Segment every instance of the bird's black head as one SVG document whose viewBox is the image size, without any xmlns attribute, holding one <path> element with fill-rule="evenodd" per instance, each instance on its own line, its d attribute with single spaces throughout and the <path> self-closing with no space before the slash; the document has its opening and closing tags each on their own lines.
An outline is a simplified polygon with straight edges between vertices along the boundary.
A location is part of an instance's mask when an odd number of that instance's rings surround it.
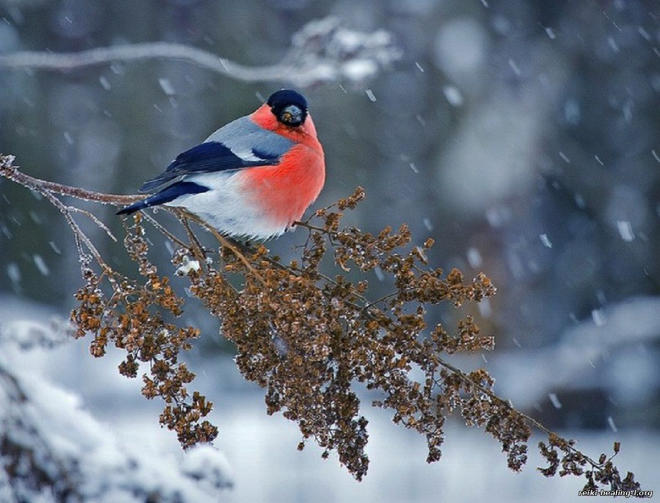
<svg viewBox="0 0 660 503">
<path fill-rule="evenodd" d="M 291 90 L 281 90 L 272 94 L 266 103 L 271 107 L 272 112 L 280 123 L 292 127 L 296 127 L 303 124 L 307 116 L 307 101 L 302 95 L 295 91 Z"/>
</svg>

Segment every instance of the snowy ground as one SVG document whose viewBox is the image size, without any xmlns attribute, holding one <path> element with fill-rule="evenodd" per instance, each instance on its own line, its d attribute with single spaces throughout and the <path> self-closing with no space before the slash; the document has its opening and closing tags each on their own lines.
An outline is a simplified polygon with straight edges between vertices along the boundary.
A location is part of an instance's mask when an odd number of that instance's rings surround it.
<svg viewBox="0 0 660 503">
<path fill-rule="evenodd" d="M 320 450 L 310 447 L 299 453 L 295 448 L 298 439 L 294 426 L 280 417 L 266 417 L 258 397 L 246 397 L 235 402 L 228 401 L 227 410 L 221 412 L 222 426 L 221 438 L 217 445 L 223 450 L 235 472 L 235 486 L 225 501 L 236 502 L 349 502 L 399 502 L 403 503 L 479 501 L 516 503 L 585 501 L 576 495 L 584 483 L 574 478 L 544 478 L 534 468 L 539 460 L 535 455 L 522 473 L 514 473 L 506 468 L 506 462 L 497 445 L 480 431 L 467 430 L 458 424 L 448 428 L 443 457 L 437 464 L 426 465 L 423 442 L 417 435 L 400 429 L 381 416 L 371 419 L 368 451 L 371 461 L 368 476 L 360 483 L 353 480 L 332 457 L 326 461 L 320 460 Z M 657 489 L 659 434 L 634 431 L 621 433 L 573 431 L 563 433 L 579 440 L 579 445 L 586 453 L 599 454 L 601 449 L 609 449 L 615 438 L 622 442 L 622 451 L 618 458 L 619 466 L 633 471 L 647 489 Z"/>
<path fill-rule="evenodd" d="M 385 413 L 368 411 L 370 439 L 368 448 L 371 464 L 367 478 L 358 484 L 332 456 L 326 462 L 320 458 L 320 450 L 310 443 L 302 453 L 296 450 L 299 437 L 296 426 L 280 416 L 269 417 L 264 412 L 263 397 L 259 390 L 243 382 L 229 358 L 206 362 L 199 371 L 198 385 L 216 405 L 213 419 L 221 428 L 216 445 L 228 460 L 230 469 L 220 462 L 225 480 L 233 480 L 233 489 L 224 489 L 219 493 L 222 502 L 329 502 L 333 501 L 394 502 L 461 501 L 552 502 L 582 501 L 576 494 L 584 483 L 575 479 L 546 479 L 534 471 L 539 459 L 534 454 L 526 469 L 520 475 L 509 471 L 496 443 L 478 430 L 467 430 L 457 423 L 449 425 L 442 460 L 434 465 L 426 465 L 424 444 L 421 438 L 392 424 Z M 103 427 L 131 452 L 143 452 L 156 463 L 142 472 L 157 477 L 177 476 L 181 453 L 173 434 L 158 427 L 159 402 L 146 402 L 139 394 L 139 381 L 130 381 L 118 375 L 113 358 L 91 359 L 85 340 L 66 343 L 55 349 L 22 352 L 20 372 L 43 376 L 82 398 L 84 406 Z M 623 443 L 617 462 L 621 468 L 634 471 L 645 488 L 652 489 L 656 479 L 660 433 L 644 431 L 594 432 L 573 431 L 561 433 L 579 440 L 579 447 L 593 456 L 610 449 L 615 439 Z M 0 317 L 4 326 L 17 319 L 47 320 L 54 312 L 5 296 L 0 303 Z M 194 491 L 190 487 L 182 493 L 197 499 L 202 494 L 218 494 L 212 491 Z M 158 483 L 171 486 L 172 481 L 164 478 Z"/>
</svg>

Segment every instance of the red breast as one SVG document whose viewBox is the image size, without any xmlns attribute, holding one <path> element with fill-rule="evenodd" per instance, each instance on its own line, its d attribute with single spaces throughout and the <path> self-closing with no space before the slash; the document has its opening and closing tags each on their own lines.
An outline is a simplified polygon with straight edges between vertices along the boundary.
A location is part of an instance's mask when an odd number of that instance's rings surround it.
<svg viewBox="0 0 660 503">
<path fill-rule="evenodd" d="M 243 171 L 244 186 L 256 204 L 262 207 L 266 215 L 277 225 L 289 225 L 294 221 L 299 220 L 307 208 L 318 196 L 324 184 L 325 178 L 325 166 L 323 149 L 317 138 L 314 122 L 309 114 L 303 124 L 297 127 L 286 126 L 278 121 L 271 111 L 269 105 L 265 104 L 250 115 L 251 119 L 261 127 L 272 131 L 295 142 L 288 152 L 282 156 L 278 165 L 250 168 Z"/>
</svg>

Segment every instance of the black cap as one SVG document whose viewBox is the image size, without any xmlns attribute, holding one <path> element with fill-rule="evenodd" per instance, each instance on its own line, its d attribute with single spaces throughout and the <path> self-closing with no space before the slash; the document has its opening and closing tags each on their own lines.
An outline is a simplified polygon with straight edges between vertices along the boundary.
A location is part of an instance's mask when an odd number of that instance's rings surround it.
<svg viewBox="0 0 660 503">
<path fill-rule="evenodd" d="M 281 90 L 272 94 L 269 98 L 267 102 L 273 113 L 279 121 L 286 125 L 295 127 L 301 125 L 305 121 L 307 114 L 307 100 L 300 94 L 293 90 Z"/>
</svg>

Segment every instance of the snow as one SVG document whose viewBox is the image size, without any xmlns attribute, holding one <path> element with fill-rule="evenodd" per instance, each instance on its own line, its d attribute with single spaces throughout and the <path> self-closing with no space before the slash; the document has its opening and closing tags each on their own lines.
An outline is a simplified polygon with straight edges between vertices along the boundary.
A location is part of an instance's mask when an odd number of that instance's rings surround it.
<svg viewBox="0 0 660 503">
<path fill-rule="evenodd" d="M 557 396 L 555 393 L 549 393 L 548 396 L 552 404 L 555 409 L 561 409 L 562 405 Z"/>
<path fill-rule="evenodd" d="M 6 271 L 9 278 L 12 283 L 16 286 L 21 280 L 21 275 L 20 270 L 18 266 L 15 262 L 11 262 L 7 264 Z"/>
<path fill-rule="evenodd" d="M 13 235 L 9 229 L 5 224 L 0 224 L 0 231 L 4 234 L 7 239 L 11 239 Z"/>
<path fill-rule="evenodd" d="M 552 243 L 549 238 L 547 234 L 543 233 L 544 234 L 540 234 L 539 237 L 543 245 L 544 246 L 548 248 L 552 248 Z"/>
<path fill-rule="evenodd" d="M 478 249 L 471 246 L 467 251 L 467 260 L 471 267 L 476 268 L 481 266 L 483 261 L 480 253 Z"/>
<path fill-rule="evenodd" d="M 4 345 L 9 344 L 14 345 L 22 350 L 30 350 L 38 348 L 52 348 L 64 342 L 66 337 L 67 324 L 60 321 L 52 320 L 48 326 L 40 321 L 23 319 L 19 320 L 12 320 L 0 325 L 0 344 Z"/>
<path fill-rule="evenodd" d="M 362 42 L 362 37 L 356 32 L 348 30 L 343 29 L 338 31 L 336 36 L 337 40 L 342 46 L 348 50 L 353 50 L 357 49 Z"/>
<path fill-rule="evenodd" d="M 182 264 L 176 269 L 175 274 L 182 276 L 186 275 L 192 271 L 200 271 L 200 264 L 198 260 L 190 260 L 188 256 L 184 256 Z"/>
<path fill-rule="evenodd" d="M 41 224 L 42 222 L 41 218 L 34 210 L 30 210 L 29 213 L 31 220 L 37 224 Z"/>
<path fill-rule="evenodd" d="M 463 97 L 460 91 L 454 86 L 443 86 L 443 92 L 447 100 L 452 106 L 457 107 L 461 106 L 463 103 Z"/>
<path fill-rule="evenodd" d="M 43 276 L 47 276 L 50 274 L 50 270 L 48 266 L 46 264 L 42 256 L 38 254 L 34 254 L 33 256 L 33 260 L 35 265 L 39 271 Z"/>
<path fill-rule="evenodd" d="M 181 465 L 181 471 L 192 478 L 199 480 L 210 489 L 220 489 L 231 485 L 233 477 L 231 468 L 225 456 L 218 449 L 208 445 L 198 445 L 188 450 Z"/>
<path fill-rule="evenodd" d="M 620 49 L 614 38 L 610 36 L 607 39 L 608 44 L 613 51 L 616 52 L 620 52 Z"/>
<path fill-rule="evenodd" d="M 514 60 L 510 58 L 508 61 L 508 63 L 510 67 L 515 74 L 516 76 L 520 76 L 521 74 L 520 68 Z"/>
<path fill-rule="evenodd" d="M 376 102 L 376 98 L 375 95 L 371 89 L 366 89 L 365 92 L 367 96 L 371 102 Z"/>
<path fill-rule="evenodd" d="M 99 81 L 101 85 L 105 90 L 109 90 L 111 89 L 111 85 L 108 79 L 104 76 L 100 76 L 99 79 Z"/>
<path fill-rule="evenodd" d="M 544 85 L 535 82 L 535 87 L 525 89 L 524 94 L 512 92 L 508 87 L 495 85 L 487 95 L 486 101 L 477 106 L 466 106 L 458 129 L 438 153 L 437 162 L 437 187 L 444 206 L 450 207 L 464 218 L 467 214 L 480 213 L 500 202 L 527 192 L 534 183 L 542 125 L 549 110 L 538 106 L 541 96 L 556 92 L 554 88 L 549 91 Z M 460 80 L 452 79 L 468 94 L 469 90 Z M 511 210 L 503 206 L 506 211 Z"/>
<path fill-rule="evenodd" d="M 525 503 L 529 502 L 560 503 L 579 501 L 575 494 L 585 483 L 573 477 L 540 477 L 535 467 L 544 465 L 534 446 L 546 438 L 535 434 L 530 440 L 529 461 L 521 473 L 513 473 L 507 469 L 500 445 L 475 428 L 467 429 L 451 419 L 446 424 L 446 443 L 442 446 L 443 456 L 438 463 L 426 464 L 424 440 L 416 433 L 396 427 L 391 423 L 391 413 L 374 409 L 369 415 L 369 473 L 362 482 L 355 482 L 339 464 L 334 454 L 324 461 L 320 459 L 320 450 L 309 443 L 301 453 L 294 450 L 299 438 L 298 430 L 280 416 L 265 417 L 261 396 L 247 397 L 236 392 L 230 399 L 242 412 L 228 410 L 226 418 L 233 432 L 222 441 L 235 469 L 237 479 L 233 491 L 226 493 L 226 503 L 261 502 L 310 501 L 330 502 L 335 501 L 431 503 L 436 502 L 488 501 L 494 503 Z M 648 438 L 638 433 L 621 431 L 614 437 L 611 431 L 598 432 L 586 431 L 558 431 L 562 435 L 579 439 L 578 447 L 587 453 L 598 453 L 611 446 L 614 440 L 621 440 L 621 451 L 616 460 L 617 466 L 632 470 L 641 481 L 654 480 L 659 436 L 655 431 Z M 258 478 L 256 474 L 269 474 Z"/>
<path fill-rule="evenodd" d="M 612 416 L 608 416 L 607 419 L 608 424 L 611 429 L 614 433 L 617 433 L 618 431 L 613 419 Z"/>
<path fill-rule="evenodd" d="M 650 41 L 652 40 L 650 35 L 647 30 L 643 27 L 642 26 L 638 26 L 638 32 L 645 40 Z"/>
<path fill-rule="evenodd" d="M 500 227 L 510 220 L 511 216 L 510 211 L 507 207 L 491 207 L 486 210 L 485 216 L 490 226 L 495 228 Z"/>
<path fill-rule="evenodd" d="M 605 318 L 602 310 L 600 309 L 593 309 L 591 313 L 592 319 L 596 326 L 603 326 L 605 323 Z"/>
<path fill-rule="evenodd" d="M 492 307 L 489 298 L 484 298 L 484 299 L 480 301 L 477 305 L 480 315 L 485 318 L 490 318 L 492 315 Z"/>
<path fill-rule="evenodd" d="M 160 86 L 164 93 L 168 96 L 172 96 L 176 94 L 176 92 L 171 82 L 168 78 L 160 77 L 162 78 L 158 78 L 158 82 Z"/>
<path fill-rule="evenodd" d="M 293 47 L 299 51 L 301 71 L 296 72 L 296 81 L 299 85 L 306 86 L 312 83 L 325 82 L 335 82 L 343 79 L 350 83 L 360 83 L 375 76 L 380 70 L 400 58 L 400 50 L 394 46 L 391 34 L 383 30 L 377 30 L 370 33 L 360 32 L 343 27 L 341 20 L 331 16 L 310 22 L 292 37 Z"/>
<path fill-rule="evenodd" d="M 225 456 L 214 447 L 205 445 L 183 452 L 170 432 L 161 431 L 152 415 L 143 423 L 133 414 L 125 433 L 120 430 L 106 417 L 102 422 L 89 412 L 80 395 L 53 382 L 39 362 L 51 361 L 53 351 L 69 351 L 77 354 L 76 358 L 90 358 L 78 351 L 80 344 L 66 335 L 66 323 L 47 324 L 41 321 L 12 319 L 17 313 L 10 314 L 11 303 L 3 302 L 0 332 L 0 444 L 11 445 L 11 456 L 18 456 L 19 464 L 26 470 L 17 472 L 17 478 L 10 482 L 4 470 L 0 472 L 0 501 L 24 501 L 52 503 L 60 500 L 44 480 L 67 481 L 81 501 L 98 502 L 141 502 L 154 497 L 163 502 L 191 502 L 216 500 L 232 483 L 231 471 Z M 59 374 L 69 368 L 59 356 L 56 360 Z M 96 364 L 96 371 L 109 372 L 111 368 Z M 94 382 L 96 378 L 88 373 L 85 378 Z M 41 318 L 36 310 L 31 318 Z M 38 489 L 40 483 L 45 483 L 44 490 Z M 154 434 L 164 437 L 155 441 Z M 8 374 L 12 380 L 3 379 Z"/>
<path fill-rule="evenodd" d="M 628 221 L 617 221 L 616 223 L 619 234 L 624 241 L 629 242 L 633 241 L 635 239 L 635 235 L 632 229 L 632 224 Z"/>
<path fill-rule="evenodd" d="M 568 99 L 564 105 L 564 114 L 565 120 L 568 124 L 575 125 L 579 124 L 581 117 L 581 112 L 580 105 L 578 101 L 574 99 Z"/>
<path fill-rule="evenodd" d="M 343 73 L 345 77 L 352 81 L 360 81 L 365 80 L 378 72 L 378 65 L 373 60 L 365 59 L 355 59 L 357 60 L 352 60 L 346 63 L 342 66 Z"/>
<path fill-rule="evenodd" d="M 660 372 L 654 363 L 655 353 L 637 351 L 639 345 L 656 341 L 660 332 L 660 297 L 635 297 L 619 303 L 611 303 L 604 307 L 593 311 L 590 317 L 565 330 L 558 342 L 541 350 L 533 348 L 526 350 L 497 351 L 489 359 L 489 370 L 497 379 L 500 394 L 515 397 L 520 407 L 529 407 L 552 389 L 580 389 L 593 386 L 605 386 L 619 397 L 629 400 L 643 399 L 644 393 L 654 389 Z M 534 375 L 534 379 L 521 379 L 519 374 Z"/>
<path fill-rule="evenodd" d="M 461 17 L 450 19 L 441 25 L 435 39 L 434 53 L 436 65 L 448 75 L 455 82 L 462 82 L 471 74 L 477 72 L 486 59 L 486 48 L 488 41 L 488 36 L 483 27 L 473 19 L 468 17 Z"/>
</svg>

